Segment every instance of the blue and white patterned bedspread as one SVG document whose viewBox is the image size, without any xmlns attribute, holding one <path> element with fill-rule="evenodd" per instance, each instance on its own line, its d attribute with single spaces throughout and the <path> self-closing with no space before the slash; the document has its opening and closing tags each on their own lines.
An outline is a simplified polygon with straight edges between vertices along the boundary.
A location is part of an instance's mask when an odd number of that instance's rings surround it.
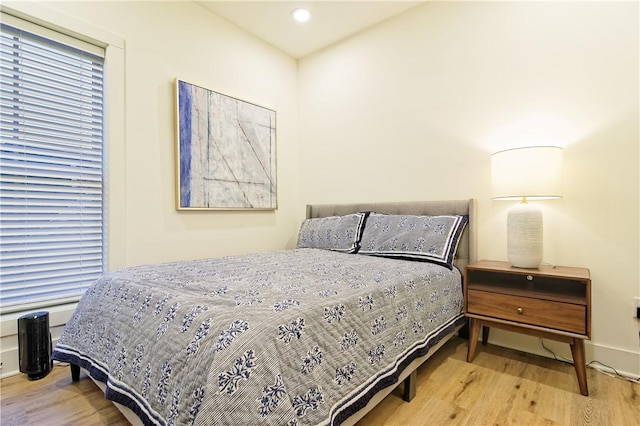
<svg viewBox="0 0 640 426">
<path fill-rule="evenodd" d="M 398 373 L 417 356 L 422 355 L 444 334 L 462 321 L 461 272 L 432 264 L 310 249 L 296 249 L 240 256 L 143 266 L 107 273 L 87 290 L 54 349 L 53 359 L 81 365 L 95 378 L 107 383 L 106 397 L 131 407 L 147 424 L 239 424 L 291 425 L 338 424 L 360 408 L 375 392 L 396 382 Z"/>
</svg>

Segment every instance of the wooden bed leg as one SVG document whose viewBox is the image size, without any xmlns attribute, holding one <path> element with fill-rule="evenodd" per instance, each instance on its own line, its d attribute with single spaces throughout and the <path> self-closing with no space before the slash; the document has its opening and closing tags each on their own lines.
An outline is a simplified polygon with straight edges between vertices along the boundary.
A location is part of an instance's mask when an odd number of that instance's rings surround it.
<svg viewBox="0 0 640 426">
<path fill-rule="evenodd" d="M 70 364 L 72 381 L 75 382 L 79 381 L 80 373 L 80 368 L 79 366 L 74 364 Z"/>
<path fill-rule="evenodd" d="M 409 402 L 416 396 L 417 368 L 405 379 L 404 384 L 403 401 Z"/>
</svg>

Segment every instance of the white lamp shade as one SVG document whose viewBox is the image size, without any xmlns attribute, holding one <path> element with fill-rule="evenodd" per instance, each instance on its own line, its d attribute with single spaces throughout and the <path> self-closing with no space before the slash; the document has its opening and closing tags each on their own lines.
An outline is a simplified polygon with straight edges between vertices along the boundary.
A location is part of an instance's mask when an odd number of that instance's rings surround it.
<svg viewBox="0 0 640 426">
<path fill-rule="evenodd" d="M 519 148 L 497 152 L 492 155 L 491 160 L 493 199 L 499 200 L 520 199 L 547 199 L 558 198 L 562 197 L 561 183 L 562 148 L 547 146 Z"/>
</svg>

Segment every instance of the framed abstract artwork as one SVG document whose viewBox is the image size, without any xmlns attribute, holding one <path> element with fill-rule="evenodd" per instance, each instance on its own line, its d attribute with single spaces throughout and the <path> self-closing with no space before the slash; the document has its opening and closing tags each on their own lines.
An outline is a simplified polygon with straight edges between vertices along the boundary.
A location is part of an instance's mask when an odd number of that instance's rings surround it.
<svg viewBox="0 0 640 426">
<path fill-rule="evenodd" d="M 177 144 L 176 167 L 177 182 L 176 189 L 176 206 L 178 210 L 241 210 L 248 209 L 273 210 L 277 208 L 276 165 L 276 112 L 272 110 L 180 80 L 176 79 Z"/>
</svg>

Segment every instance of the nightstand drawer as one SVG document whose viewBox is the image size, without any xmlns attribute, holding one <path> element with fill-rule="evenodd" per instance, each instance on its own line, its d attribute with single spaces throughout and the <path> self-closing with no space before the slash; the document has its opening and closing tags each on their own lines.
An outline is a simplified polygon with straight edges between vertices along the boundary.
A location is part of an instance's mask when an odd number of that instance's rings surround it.
<svg viewBox="0 0 640 426">
<path fill-rule="evenodd" d="M 586 306 L 503 294 L 469 289 L 467 295 L 467 312 L 507 320 L 581 334 L 586 334 Z"/>
</svg>

